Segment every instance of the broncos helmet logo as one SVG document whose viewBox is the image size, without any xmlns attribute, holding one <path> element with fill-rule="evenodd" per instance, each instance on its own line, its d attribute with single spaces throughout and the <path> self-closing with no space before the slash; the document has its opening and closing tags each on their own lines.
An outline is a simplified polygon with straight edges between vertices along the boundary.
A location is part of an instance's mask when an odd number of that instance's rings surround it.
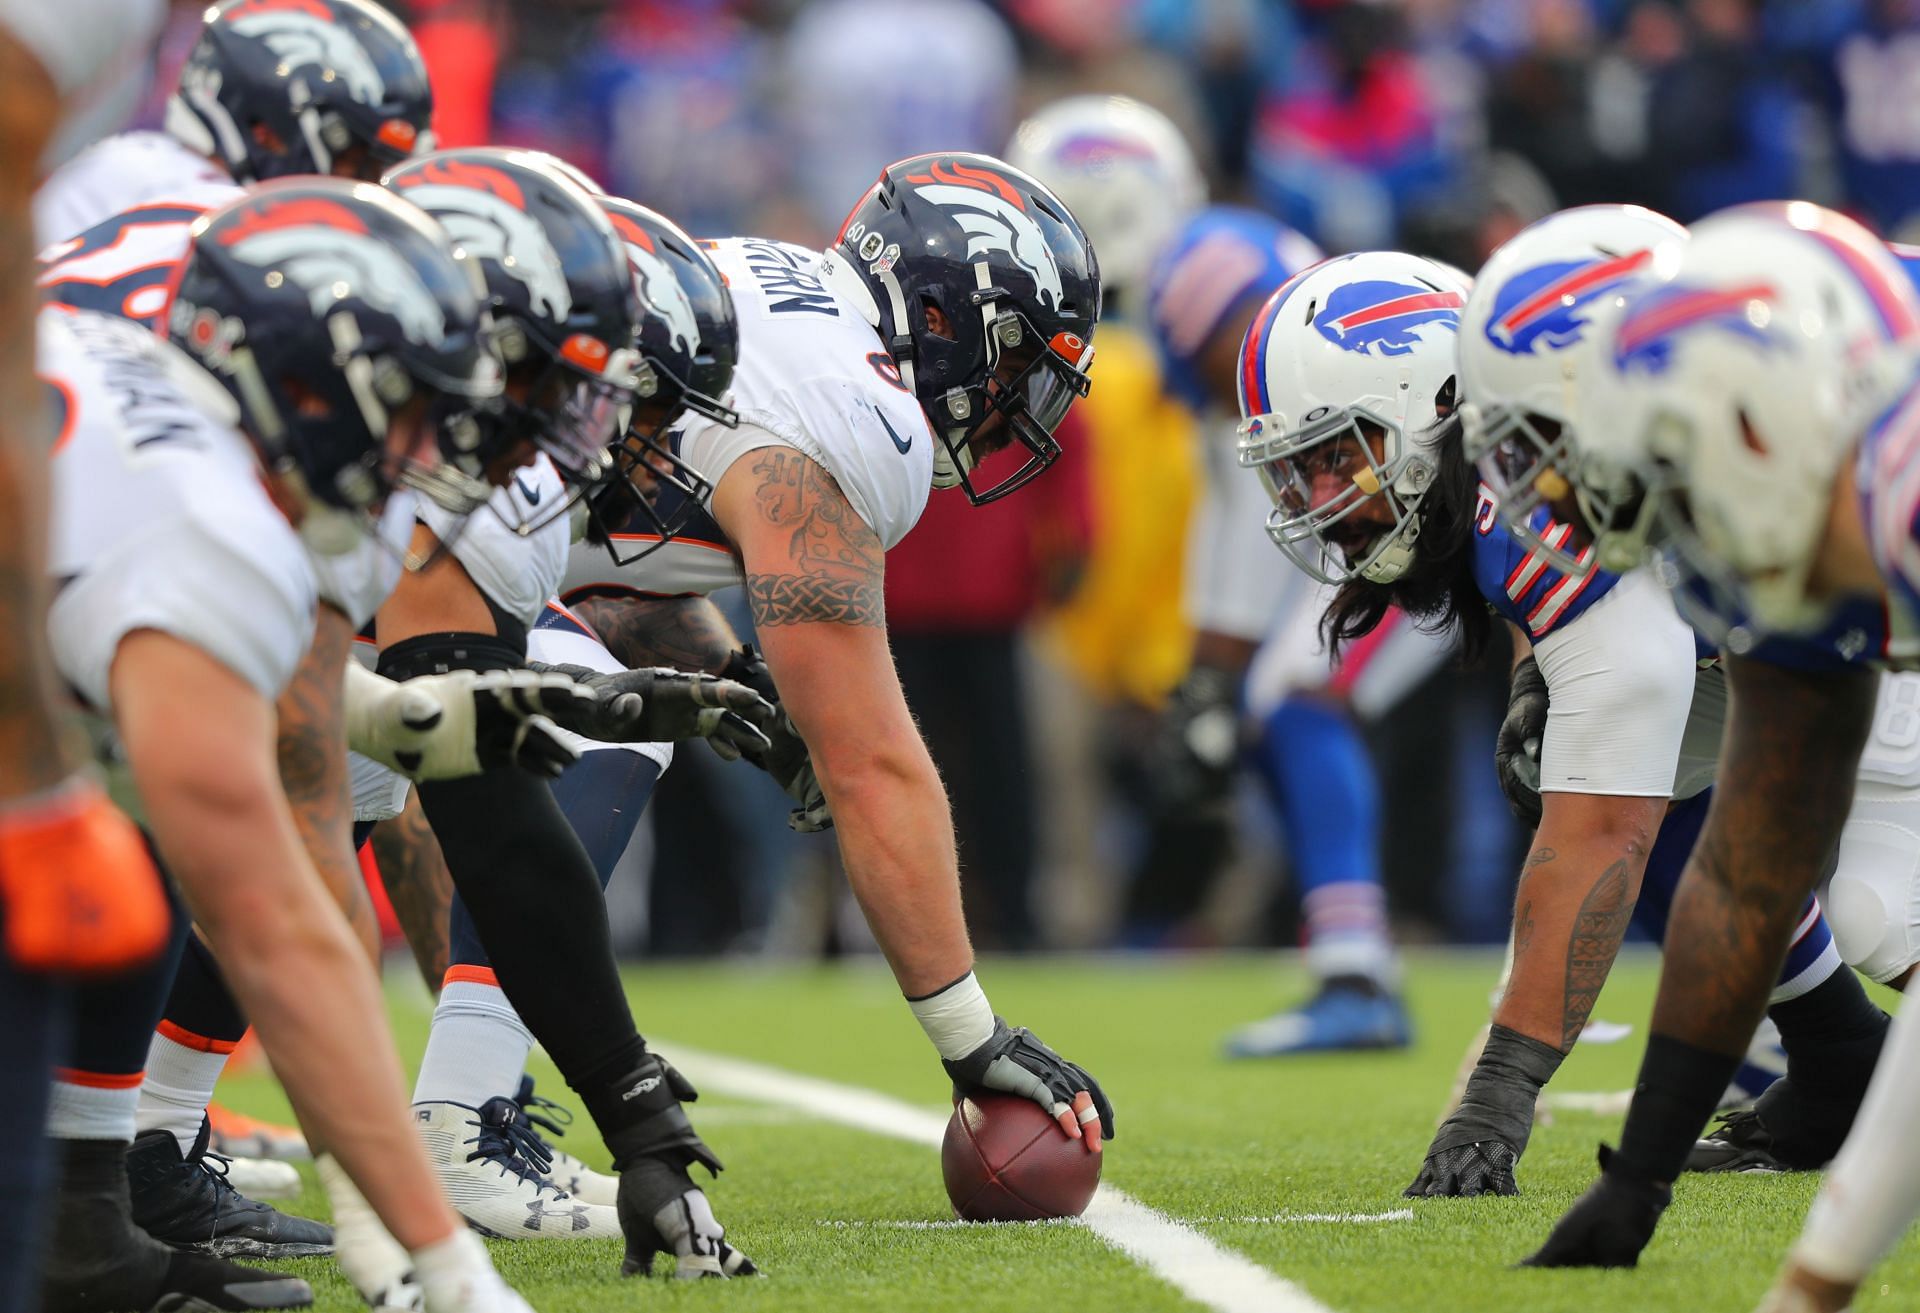
<svg viewBox="0 0 1920 1313">
<path fill-rule="evenodd" d="M 477 259 L 493 265 L 525 287 L 534 312 L 556 322 L 565 321 L 574 306 L 564 265 L 541 223 L 505 197 L 482 188 L 490 176 L 485 170 L 466 170 L 476 175 L 473 185 L 435 179 L 434 174 L 424 172 L 397 180 L 407 199 L 431 213 L 460 247 Z"/>
<path fill-rule="evenodd" d="M 410 341 L 431 345 L 446 337 L 445 311 L 413 266 L 390 244 L 366 233 L 320 223 L 293 223 L 236 231 L 228 247 L 233 256 L 251 265 L 272 269 L 306 292 L 311 312 L 323 318 L 342 297 L 340 290 L 395 318 Z"/>
<path fill-rule="evenodd" d="M 650 311 L 666 321 L 676 347 L 690 355 L 697 354 L 702 342 L 695 312 L 683 287 L 647 232 L 622 215 L 612 215 L 614 225 L 622 238 L 642 301 Z"/>
<path fill-rule="evenodd" d="M 996 173 L 959 164 L 936 163 L 929 174 L 908 175 L 907 181 L 916 185 L 916 194 L 944 211 L 968 236 L 967 258 L 995 251 L 1005 253 L 1031 277 L 1042 302 L 1058 310 L 1065 297 L 1063 282 L 1056 258 L 1037 222 L 1028 214 L 1018 192 Z"/>
<path fill-rule="evenodd" d="M 1629 278 L 1651 260 L 1651 250 L 1646 249 L 1610 258 L 1554 262 L 1516 272 L 1496 293 L 1485 335 L 1493 345 L 1512 354 L 1533 354 L 1539 345 L 1550 351 L 1566 348 L 1579 340 L 1590 320 L 1581 311 L 1595 298 Z"/>
<path fill-rule="evenodd" d="M 1775 342 L 1766 329 L 1753 323 L 1748 310 L 1755 301 L 1772 306 L 1777 295 L 1769 284 L 1753 283 L 1725 289 L 1674 284 L 1665 286 L 1638 301 L 1617 327 L 1614 344 L 1614 362 L 1623 372 L 1634 367 L 1661 374 L 1670 366 L 1675 343 L 1682 334 L 1707 326 L 1737 335 L 1763 350 L 1771 349 Z"/>
<path fill-rule="evenodd" d="M 248 5 L 243 12 L 230 16 L 230 27 L 241 35 L 261 41 L 288 69 L 313 68 L 340 77 L 355 100 L 367 104 L 379 104 L 385 97 L 386 83 L 368 53 L 348 29 L 324 12 L 318 14 L 307 8 L 281 7 L 256 9 Z"/>
<path fill-rule="evenodd" d="M 1396 356 L 1410 353 L 1421 340 L 1424 328 L 1434 324 L 1457 334 L 1464 297 L 1458 292 L 1420 284 L 1375 280 L 1340 285 L 1331 291 L 1312 321 L 1317 331 L 1328 341 L 1342 349 L 1368 355 Z"/>
</svg>

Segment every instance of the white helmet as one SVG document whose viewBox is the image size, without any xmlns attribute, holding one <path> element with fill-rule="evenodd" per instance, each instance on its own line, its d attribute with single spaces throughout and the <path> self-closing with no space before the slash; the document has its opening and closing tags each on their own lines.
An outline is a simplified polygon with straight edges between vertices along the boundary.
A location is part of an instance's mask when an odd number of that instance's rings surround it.
<svg viewBox="0 0 1920 1313">
<path fill-rule="evenodd" d="M 1664 572 L 1683 611 L 1701 632 L 1739 652 L 1768 630 L 1804 631 L 1821 623 L 1830 609 L 1807 595 L 1807 574 L 1826 522 L 1834 482 L 1867 427 L 1909 388 L 1920 343 L 1920 298 L 1887 247 L 1853 221 L 1809 202 L 1739 206 L 1694 224 L 1689 243 L 1657 252 L 1649 281 L 1637 285 L 1607 336 L 1608 364 L 1616 382 L 1581 401 L 1579 480 L 1640 489 L 1650 507 L 1635 522 L 1670 551 Z M 1625 422 L 1602 422 L 1609 411 Z"/>
<path fill-rule="evenodd" d="M 1438 470 L 1433 448 L 1454 393 L 1456 338 L 1469 287 L 1457 273 L 1422 257 L 1396 252 L 1368 252 L 1329 259 L 1295 276 L 1262 305 L 1242 342 L 1239 371 L 1240 408 L 1239 463 L 1258 470 L 1276 507 L 1268 519 L 1268 534 L 1300 566 L 1322 582 L 1340 584 L 1356 577 L 1389 584 L 1412 564 L 1420 526 L 1418 507 Z M 1392 514 L 1392 525 L 1365 540 L 1342 523 L 1377 495 Z M 1316 506 L 1316 478 L 1332 473 L 1348 480 Z"/>
<path fill-rule="evenodd" d="M 1573 418 L 1580 392 L 1599 373 L 1602 344 L 1595 320 L 1608 302 L 1618 302 L 1634 279 L 1644 275 L 1657 246 L 1686 240 L 1685 228 L 1640 206 L 1607 204 L 1569 208 L 1532 224 L 1501 246 L 1480 271 L 1461 317 L 1459 360 L 1463 440 L 1511 533 L 1558 571 L 1582 575 L 1594 556 L 1563 532 L 1542 532 L 1541 505 L 1564 499 L 1579 440 Z M 1637 562 L 1607 559 L 1604 539 L 1600 551 L 1605 568 L 1624 569 Z M 1601 521 L 1583 501 L 1590 528 Z"/>
<path fill-rule="evenodd" d="M 1092 242 L 1108 289 L 1142 286 L 1155 260 L 1181 223 L 1206 203 L 1206 185 L 1195 156 L 1179 129 L 1163 113 L 1129 97 L 1085 94 L 1052 102 L 1018 125 L 1005 155 L 1006 161 L 1044 183 L 1063 199 Z"/>
</svg>

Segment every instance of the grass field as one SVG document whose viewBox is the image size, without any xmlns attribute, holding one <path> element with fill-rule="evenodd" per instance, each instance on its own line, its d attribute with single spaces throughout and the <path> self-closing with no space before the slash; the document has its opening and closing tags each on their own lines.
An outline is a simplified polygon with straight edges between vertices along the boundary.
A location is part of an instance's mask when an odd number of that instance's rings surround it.
<svg viewBox="0 0 1920 1313">
<path fill-rule="evenodd" d="M 1594 1144 L 1617 1133 L 1617 1119 L 1565 1113 L 1536 1131 L 1521 1169 L 1522 1198 L 1406 1202 L 1399 1193 L 1414 1173 L 1465 1043 L 1484 1019 L 1496 957 L 1414 956 L 1408 984 L 1419 1040 L 1410 1052 L 1237 1064 L 1218 1057 L 1216 1044 L 1228 1026 L 1297 996 L 1307 983 L 1297 968 L 1254 957 L 987 961 L 980 971 L 995 1005 L 1098 1073 L 1117 1106 L 1119 1135 L 1107 1158 L 1104 1181 L 1294 1283 L 1338 1313 L 1644 1310 L 1745 1313 L 1759 1298 L 1799 1225 L 1816 1183 L 1811 1176 L 1687 1178 L 1654 1243 L 1635 1273 L 1510 1271 L 1592 1177 Z M 693 1116 L 729 1168 L 709 1190 L 732 1238 L 768 1272 L 765 1281 L 677 1284 L 621 1280 L 616 1245 L 533 1241 L 493 1246 L 497 1264 L 542 1313 L 591 1313 L 620 1308 L 784 1310 L 1125 1311 L 1196 1307 L 1167 1283 L 1078 1224 L 912 1227 L 949 1218 L 936 1150 L 820 1120 L 777 1105 L 709 1095 Z M 872 1089 L 938 1112 L 944 1092 L 938 1067 L 884 972 L 867 966 L 803 969 L 723 965 L 632 970 L 628 983 L 641 1026 L 669 1056 L 679 1044 Z M 1596 1013 L 1636 1027 L 1626 1042 L 1577 1050 L 1553 1088 L 1613 1091 L 1631 1085 L 1656 978 L 1655 959 L 1623 957 Z M 1909 1239 L 1862 1292 L 1861 1310 L 1920 1309 L 1920 1246 Z M 239 1075 L 221 1087 L 226 1102 L 259 1115 L 285 1116 L 285 1105 L 269 1078 Z M 428 1020 L 422 991 L 396 986 L 392 1016 L 404 1051 L 417 1057 Z M 287 1264 L 314 1282 L 323 1311 L 361 1307 L 328 1261 Z M 603 1164 L 584 1116 L 568 1147 Z M 559 1078 L 538 1058 L 542 1092 L 566 1100 Z M 324 1213 L 313 1188 L 294 1208 Z"/>
</svg>

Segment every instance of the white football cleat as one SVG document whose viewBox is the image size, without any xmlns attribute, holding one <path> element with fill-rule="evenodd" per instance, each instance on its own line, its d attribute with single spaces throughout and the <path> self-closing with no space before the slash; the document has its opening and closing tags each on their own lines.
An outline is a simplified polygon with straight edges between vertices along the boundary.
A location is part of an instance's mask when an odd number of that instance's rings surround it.
<svg viewBox="0 0 1920 1313">
<path fill-rule="evenodd" d="M 557 1188 L 547 1179 L 552 1165 L 548 1151 L 523 1121 L 519 1105 L 509 1098 L 495 1097 L 477 1109 L 450 1102 L 415 1103 L 414 1118 L 442 1187 L 456 1211 L 479 1233 L 497 1239 L 622 1239 L 623 1234 L 614 1207 L 584 1202 Z"/>
<path fill-rule="evenodd" d="M 298 1170 L 289 1162 L 258 1158 L 238 1157 L 227 1160 L 225 1175 L 229 1184 L 242 1195 L 257 1199 L 296 1199 L 303 1193 L 304 1185 Z"/>
<path fill-rule="evenodd" d="M 519 1105 L 524 1119 L 551 1155 L 553 1168 L 548 1177 L 555 1187 L 586 1203 L 615 1206 L 618 1198 L 618 1177 L 590 1168 L 584 1161 L 553 1144 L 552 1140 L 564 1138 L 573 1121 L 572 1110 L 534 1093 L 534 1078 L 524 1075 L 514 1101 Z"/>
</svg>

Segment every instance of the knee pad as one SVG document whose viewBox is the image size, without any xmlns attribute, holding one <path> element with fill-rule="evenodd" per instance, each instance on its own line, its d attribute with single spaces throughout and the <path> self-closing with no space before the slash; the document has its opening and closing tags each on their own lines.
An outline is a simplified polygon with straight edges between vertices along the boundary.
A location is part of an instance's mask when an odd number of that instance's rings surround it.
<svg viewBox="0 0 1920 1313">
<path fill-rule="evenodd" d="M 1825 912 L 1842 960 L 1880 984 L 1895 979 L 1920 960 L 1920 832 L 1896 821 L 1857 818 L 1848 820 L 1840 840 L 1838 865 L 1824 892 Z"/>
</svg>

